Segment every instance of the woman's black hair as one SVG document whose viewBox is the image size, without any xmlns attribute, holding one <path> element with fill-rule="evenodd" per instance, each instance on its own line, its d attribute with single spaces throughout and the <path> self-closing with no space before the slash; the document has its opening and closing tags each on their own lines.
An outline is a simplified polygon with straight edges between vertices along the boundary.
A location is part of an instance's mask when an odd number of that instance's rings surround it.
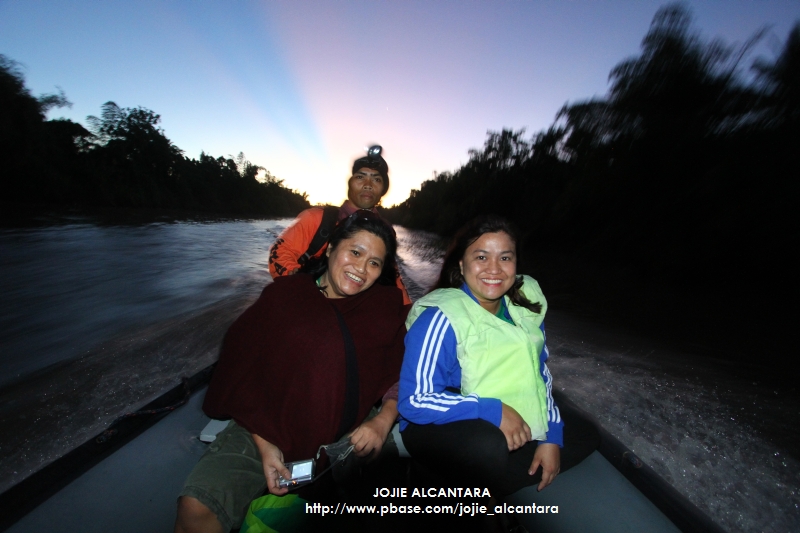
<svg viewBox="0 0 800 533">
<path fill-rule="evenodd" d="M 502 217 L 495 215 L 484 215 L 476 218 L 467 223 L 457 232 L 452 241 L 445 256 L 440 276 L 435 288 L 459 288 L 465 282 L 459 263 L 463 259 L 467 249 L 484 234 L 504 232 L 509 236 L 514 244 L 517 257 L 519 257 L 519 232 L 512 222 Z M 535 313 L 541 313 L 542 306 L 539 302 L 531 303 L 520 290 L 523 284 L 523 275 L 517 275 L 515 282 L 506 294 L 514 305 L 523 307 Z"/>
<path fill-rule="evenodd" d="M 386 249 L 386 255 L 383 262 L 383 267 L 377 282 L 383 285 L 395 286 L 398 273 L 395 260 L 397 244 L 395 231 L 390 225 L 370 210 L 358 210 L 347 218 L 339 222 L 328 240 L 328 247 L 331 251 L 335 250 L 342 241 L 350 238 L 360 231 L 368 231 L 382 240 Z M 328 258 L 327 253 L 323 253 L 321 257 L 311 259 L 303 265 L 299 272 L 311 274 L 316 280 L 328 270 Z M 324 292 L 327 287 L 319 287 Z"/>
</svg>

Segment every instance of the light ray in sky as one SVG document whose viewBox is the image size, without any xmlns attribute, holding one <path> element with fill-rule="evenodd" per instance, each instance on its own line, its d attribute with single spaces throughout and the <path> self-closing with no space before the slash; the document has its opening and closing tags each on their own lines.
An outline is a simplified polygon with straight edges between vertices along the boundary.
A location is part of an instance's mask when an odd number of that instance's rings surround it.
<svg viewBox="0 0 800 533">
<path fill-rule="evenodd" d="M 123 107 L 143 106 L 161 115 L 164 132 L 187 156 L 197 158 L 202 150 L 215 157 L 244 154 L 295 190 L 308 192 L 311 202 L 342 202 L 352 162 L 371 143 L 383 144 L 393 183 L 383 205 L 400 202 L 434 172 L 454 170 L 467 161 L 469 148 L 481 148 L 488 130 L 527 128 L 528 137 L 548 127 L 563 104 L 605 95 L 610 69 L 637 52 L 654 14 L 664 2 L 653 0 L 534 2 L 439 1 L 435 2 L 317 1 L 224 2 L 176 0 L 127 2 L 0 0 L 0 52 L 21 63 L 28 87 L 36 95 L 63 89 L 74 107 L 52 111 L 50 117 L 62 116 L 85 124 L 85 116 L 99 114 L 102 103 L 111 100 Z M 772 33 L 756 51 L 771 58 L 800 14 L 800 2 L 789 0 L 695 1 L 687 2 L 694 14 L 695 28 L 706 38 L 719 37 L 730 43 L 742 43 L 763 25 L 772 25 Z"/>
</svg>

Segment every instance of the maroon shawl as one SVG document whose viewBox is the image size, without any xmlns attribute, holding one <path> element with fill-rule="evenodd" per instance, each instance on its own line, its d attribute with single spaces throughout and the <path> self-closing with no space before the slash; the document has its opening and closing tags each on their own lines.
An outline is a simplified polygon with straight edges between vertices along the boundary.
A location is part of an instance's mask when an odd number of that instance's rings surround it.
<svg viewBox="0 0 800 533">
<path fill-rule="evenodd" d="M 345 354 L 343 338 L 333 306 L 342 313 L 355 345 L 359 371 L 359 410 L 356 425 L 364 419 L 371 408 L 398 379 L 404 348 L 406 307 L 402 304 L 402 294 L 397 288 L 378 285 L 354 296 L 340 299 L 328 299 L 321 294 L 311 276 L 298 274 L 279 278 L 265 288 L 258 300 L 233 323 L 226 334 L 219 361 L 205 397 L 204 410 L 211 418 L 232 418 L 243 427 L 281 448 L 286 462 L 312 458 L 320 445 L 334 441 L 341 421 L 345 397 Z"/>
</svg>

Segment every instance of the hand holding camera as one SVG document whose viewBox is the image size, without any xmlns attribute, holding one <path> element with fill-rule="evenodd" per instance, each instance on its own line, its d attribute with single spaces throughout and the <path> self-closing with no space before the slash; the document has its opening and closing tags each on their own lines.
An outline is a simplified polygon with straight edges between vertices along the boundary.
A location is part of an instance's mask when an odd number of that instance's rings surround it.
<svg viewBox="0 0 800 533">
<path fill-rule="evenodd" d="M 285 465 L 290 474 L 290 477 L 279 476 L 279 486 L 291 489 L 304 485 L 313 481 L 314 475 L 315 463 L 312 458 L 307 460 L 292 462 Z"/>
<path fill-rule="evenodd" d="M 267 487 L 270 493 L 276 495 L 283 495 L 288 492 L 288 488 L 280 485 L 280 478 L 291 479 L 291 472 L 286 466 L 283 461 L 283 453 L 278 447 L 254 433 L 252 435 L 261 456 L 264 474 L 267 482 Z"/>
</svg>

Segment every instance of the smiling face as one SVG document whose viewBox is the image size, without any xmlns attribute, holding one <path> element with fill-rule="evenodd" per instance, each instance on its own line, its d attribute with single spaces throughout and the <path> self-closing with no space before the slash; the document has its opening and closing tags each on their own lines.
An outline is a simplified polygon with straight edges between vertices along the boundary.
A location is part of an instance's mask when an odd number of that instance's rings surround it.
<svg viewBox="0 0 800 533">
<path fill-rule="evenodd" d="M 501 299 L 514 284 L 516 273 L 516 245 L 509 235 L 503 231 L 496 233 L 486 233 L 481 236 L 467 248 L 462 259 L 459 263 L 461 273 L 467 285 L 482 307 L 494 314 L 499 310 Z"/>
<path fill-rule="evenodd" d="M 385 189 L 385 183 L 383 178 L 377 170 L 364 167 L 362 167 L 351 177 L 348 183 L 348 199 L 356 206 L 361 209 L 371 209 L 380 201 Z"/>
<path fill-rule="evenodd" d="M 341 298 L 354 295 L 371 287 L 380 276 L 384 264 L 386 253 L 386 247 L 382 239 L 369 231 L 363 230 L 356 233 L 350 238 L 342 240 L 333 250 L 329 247 L 326 252 L 328 259 L 328 270 L 320 277 L 320 286 L 327 287 L 324 294 L 329 298 Z"/>
</svg>

